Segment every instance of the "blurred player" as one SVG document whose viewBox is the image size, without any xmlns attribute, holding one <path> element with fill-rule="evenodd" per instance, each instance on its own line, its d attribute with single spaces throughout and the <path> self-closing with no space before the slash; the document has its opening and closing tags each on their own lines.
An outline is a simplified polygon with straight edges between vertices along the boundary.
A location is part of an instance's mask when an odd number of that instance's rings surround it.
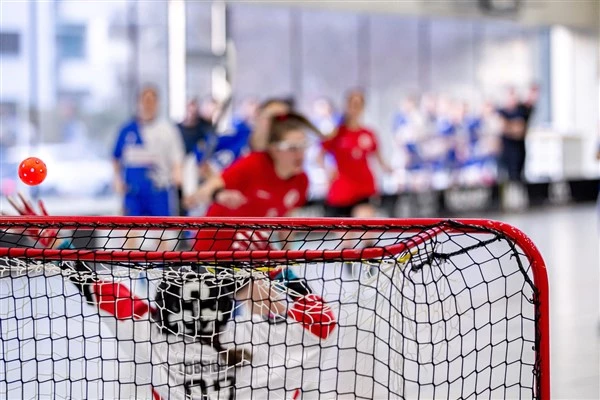
<svg viewBox="0 0 600 400">
<path fill-rule="evenodd" d="M 197 146 L 205 149 L 210 136 L 214 134 L 214 127 L 211 121 L 205 119 L 200 116 L 198 100 L 194 97 L 187 103 L 185 119 L 177 125 L 181 132 L 185 149 L 185 155 L 193 154 Z"/>
<path fill-rule="evenodd" d="M 238 160 L 222 173 L 208 180 L 190 200 L 192 204 L 213 201 L 207 212 L 206 216 L 274 217 L 287 215 L 290 211 L 303 205 L 306 200 L 308 181 L 303 169 L 304 153 L 308 144 L 305 130 L 319 131 L 308 121 L 298 114 L 291 113 L 272 117 L 268 134 L 266 151 L 255 151 Z"/>
<path fill-rule="evenodd" d="M 346 100 L 346 108 L 340 124 L 331 136 L 322 143 L 323 149 L 334 156 L 336 166 L 325 204 L 326 217 L 344 217 L 371 218 L 375 216 L 376 210 L 372 203 L 376 193 L 376 187 L 374 175 L 369 165 L 369 159 L 374 156 L 384 171 L 390 173 L 394 170 L 384 161 L 378 147 L 377 139 L 373 132 L 363 126 L 361 121 L 365 105 L 364 93 L 359 90 L 353 90 L 348 93 Z M 356 243 L 354 234 L 350 234 L 345 237 L 341 246 L 347 248 L 354 247 Z M 350 272 L 354 275 L 353 264 L 349 263 Z M 368 246 L 369 241 L 362 241 Z"/>
<path fill-rule="evenodd" d="M 306 130 L 311 130 L 320 135 L 315 127 L 302 116 L 292 113 L 272 117 L 267 126 L 268 130 L 266 138 L 267 146 L 266 151 L 254 151 L 236 161 L 221 173 L 214 175 L 204 183 L 196 193 L 187 200 L 188 206 L 193 207 L 203 203 L 211 203 L 205 216 L 214 217 L 280 217 L 305 204 L 308 185 L 308 179 L 303 169 L 304 154 L 308 144 Z M 228 250 L 237 245 L 236 250 L 249 248 L 241 245 L 233 236 L 226 238 L 221 235 L 227 235 L 227 231 L 219 231 L 219 241 L 214 243 L 213 232 L 209 230 L 204 230 L 198 233 L 196 250 L 216 250 L 212 247 L 213 243 L 223 246 L 218 250 Z M 259 239 L 261 248 L 269 248 L 270 244 Z M 271 104 L 266 104 L 263 110 L 268 110 Z M 252 243 L 253 247 L 260 244 Z M 224 240 L 231 239 L 231 243 Z"/>
<path fill-rule="evenodd" d="M 194 191 L 197 187 L 197 182 L 202 179 L 202 175 L 198 176 L 197 169 L 196 156 L 197 152 L 210 153 L 215 144 L 217 139 L 212 121 L 208 121 L 200 116 L 198 100 L 193 97 L 188 103 L 186 109 L 186 114 L 184 120 L 177 125 L 181 133 L 185 147 L 185 160 L 182 187 L 178 192 L 180 209 L 180 215 L 186 215 L 185 208 L 182 202 L 184 197 L 184 193 L 188 194 Z"/>
<path fill-rule="evenodd" d="M 265 140 L 269 128 L 270 120 L 274 115 L 283 114 L 289 112 L 289 106 L 282 100 L 276 99 L 272 99 L 264 102 L 254 110 L 255 116 L 246 114 L 245 120 L 238 119 L 234 120 L 233 132 L 219 136 L 214 147 L 207 152 L 199 148 L 196 152 L 196 158 L 197 162 L 200 167 L 202 175 L 207 178 L 220 173 L 231 165 L 238 159 L 252 150 L 265 150 L 266 145 Z M 246 111 L 251 112 L 253 107 L 249 106 Z"/>
<path fill-rule="evenodd" d="M 363 92 L 356 90 L 349 92 L 346 101 L 346 109 L 341 123 L 337 128 L 333 135 L 323 142 L 323 149 L 334 156 L 337 167 L 326 200 L 326 214 L 330 217 L 352 217 L 367 218 L 375 216 L 375 209 L 371 202 L 376 193 L 376 188 L 374 176 L 369 165 L 369 157 L 374 156 L 385 172 L 392 172 L 392 170 L 383 159 L 378 147 L 377 139 L 372 131 L 362 126 L 361 121 L 365 104 L 365 100 Z"/>
<path fill-rule="evenodd" d="M 140 91 L 137 116 L 122 127 L 118 135 L 113 152 L 115 175 L 115 184 L 117 192 L 124 195 L 123 214 L 133 216 L 165 216 L 174 215 L 177 204 L 175 194 L 175 190 L 181 185 L 182 167 L 184 155 L 184 147 L 181 135 L 173 124 L 158 117 L 158 92 L 153 86 L 146 86 Z"/>
<path fill-rule="evenodd" d="M 188 201 L 193 205 L 203 202 L 212 202 L 206 213 L 207 217 L 282 217 L 305 204 L 308 187 L 308 179 L 303 169 L 304 153 L 308 145 L 306 130 L 310 130 L 320 135 L 319 131 L 303 116 L 293 113 L 273 117 L 269 124 L 267 151 L 253 152 L 235 162 L 221 174 L 213 176 Z M 232 250 L 273 250 L 273 245 L 269 239 L 271 234 L 259 231 L 248 231 L 203 229 L 197 233 L 194 249 L 199 251 Z M 280 268 L 271 272 L 272 278 L 288 281 L 299 280 L 289 268 Z M 264 300 L 264 290 L 256 290 L 249 288 L 248 298 L 252 297 L 254 301 Z M 319 298 L 314 298 L 319 303 L 323 301 Z"/>
<path fill-rule="evenodd" d="M 308 145 L 307 130 L 311 131 L 320 136 L 318 129 L 304 117 L 294 112 L 271 117 L 265 141 L 267 145 L 265 151 L 255 151 L 236 161 L 222 173 L 211 177 L 188 201 L 191 206 L 204 202 L 211 202 L 206 214 L 207 217 L 282 217 L 305 204 L 308 187 L 308 179 L 303 169 L 304 154 Z M 194 249 L 199 251 L 232 250 L 274 250 L 269 233 L 258 231 L 241 231 L 230 229 L 203 229 L 197 233 Z M 320 297 L 312 294 L 305 280 L 297 277 L 291 269 L 285 267 L 273 269 L 270 273 L 272 279 L 295 287 L 297 292 L 302 294 L 303 301 L 308 301 L 314 309 L 323 309 L 323 302 Z M 246 297 L 256 302 L 265 301 L 265 290 L 249 284 L 246 289 Z M 317 337 L 323 335 L 319 328 L 313 332 Z"/>
<path fill-rule="evenodd" d="M 497 110 L 503 120 L 502 141 L 502 162 L 509 180 L 515 182 L 521 182 L 524 177 L 523 175 L 526 157 L 526 135 L 528 130 L 529 122 L 539 95 L 539 89 L 536 85 L 532 85 L 527 98 L 523 103 L 519 99 L 516 90 L 512 87 L 508 89 L 506 102 L 503 108 Z"/>
<path fill-rule="evenodd" d="M 309 142 L 305 130 L 311 130 L 320 136 L 320 132 L 307 120 L 302 116 L 294 113 L 273 116 L 265 127 L 269 127 L 266 138 L 267 147 L 265 151 L 254 151 L 238 160 L 222 172 L 213 176 L 187 201 L 191 207 L 203 203 L 211 203 L 206 215 L 212 217 L 277 217 L 286 215 L 293 210 L 304 205 L 308 186 L 308 179 L 303 169 L 304 154 Z M 263 112 L 270 109 L 272 103 L 267 103 L 263 108 Z M 199 233 L 209 237 L 210 233 Z"/>
<path fill-rule="evenodd" d="M 270 125 L 274 116 L 286 114 L 292 110 L 291 104 L 289 100 L 281 99 L 269 99 L 262 103 L 259 108 L 255 126 L 250 139 L 250 148 L 254 151 L 264 151 L 268 147 L 269 141 Z"/>
</svg>

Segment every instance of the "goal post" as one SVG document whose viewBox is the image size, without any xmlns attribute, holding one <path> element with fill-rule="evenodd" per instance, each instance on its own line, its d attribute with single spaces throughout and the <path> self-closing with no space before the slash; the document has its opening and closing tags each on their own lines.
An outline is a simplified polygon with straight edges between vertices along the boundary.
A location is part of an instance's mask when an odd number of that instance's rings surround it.
<svg viewBox="0 0 600 400">
<path fill-rule="evenodd" d="M 145 398 L 169 399 L 273 398 L 466 398 L 483 396 L 493 398 L 550 398 L 550 375 L 548 281 L 544 261 L 532 241 L 521 231 L 505 223 L 479 219 L 349 219 L 243 218 L 4 217 L 0 218 L 0 398 Z"/>
</svg>

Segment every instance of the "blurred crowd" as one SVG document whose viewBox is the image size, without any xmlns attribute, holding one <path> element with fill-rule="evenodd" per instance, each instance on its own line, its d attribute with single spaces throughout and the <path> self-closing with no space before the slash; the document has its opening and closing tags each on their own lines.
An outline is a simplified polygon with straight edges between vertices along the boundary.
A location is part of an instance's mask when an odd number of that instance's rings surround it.
<svg viewBox="0 0 600 400">
<path fill-rule="evenodd" d="M 211 176 L 218 175 L 235 161 L 252 150 L 264 149 L 270 119 L 296 109 L 293 98 L 262 99 L 249 97 L 233 103 L 230 98 L 220 103 L 210 97 L 188 99 L 184 118 L 180 121 L 171 121 L 161 114 L 161 93 L 152 86 L 146 86 L 139 92 L 136 115 L 123 125 L 117 139 L 111 138 L 114 184 L 110 184 L 111 172 L 102 156 L 95 151 L 106 146 L 91 141 L 85 125 L 70 102 L 63 107 L 62 144 L 43 146 L 41 156 L 51 162 L 55 171 L 63 164 L 71 176 L 76 168 L 66 162 L 64 154 L 85 156 L 87 163 L 94 161 L 94 177 L 68 180 L 60 179 L 66 172 L 58 171 L 56 182 L 50 179 L 45 183 L 43 195 L 88 192 L 95 195 L 109 193 L 111 186 L 120 194 L 143 193 L 150 189 L 128 187 L 124 182 L 135 178 L 136 166 L 153 164 L 152 181 L 160 187 L 177 188 L 181 214 L 188 211 L 183 199 Z M 396 111 L 388 121 L 378 121 L 379 131 L 370 130 L 369 121 L 362 122 L 362 108 L 355 123 L 375 135 L 376 147 L 373 170 L 379 193 L 390 194 L 438 190 L 454 187 L 490 186 L 498 182 L 523 180 L 526 155 L 525 139 L 540 90 L 535 84 L 520 93 L 513 87 L 506 88 L 500 100 L 473 104 L 436 93 L 409 95 L 399 101 Z M 308 199 L 320 201 L 326 198 L 336 171 L 336 157 L 324 149 L 323 138 L 308 134 L 308 145 L 304 154 L 304 170 L 309 180 Z M 322 97 L 314 99 L 304 115 L 327 137 L 338 132 L 350 110 L 348 100 Z M 2 142 L 3 163 L 24 157 L 21 152 L 9 158 L 9 150 L 26 147 Z M 6 186 L 13 179 L 3 179 L 2 193 L 9 194 L 16 188 Z M 141 152 L 142 147 L 129 145 L 147 143 L 152 152 Z M 362 93 L 361 108 L 369 102 L 368 94 Z M 81 169 L 81 174 L 90 174 L 87 170 Z M 156 215 L 157 210 L 144 210 Z M 61 161 L 52 164 L 53 157 Z M 54 150 L 62 155 L 52 156 Z M 1 168 L 9 172 L 15 168 Z"/>
<path fill-rule="evenodd" d="M 526 95 L 522 99 L 514 88 L 508 88 L 504 101 L 500 104 L 486 101 L 473 107 L 466 102 L 431 93 L 418 97 L 408 96 L 401 103 L 392 123 L 393 141 L 398 151 L 394 159 L 394 164 L 404 189 L 415 191 L 435 189 L 444 189 L 451 186 L 466 186 L 489 185 L 501 180 L 521 181 L 523 177 L 525 158 L 525 137 L 528 130 L 530 119 L 539 95 L 539 88 L 533 84 Z"/>
<path fill-rule="evenodd" d="M 522 181 L 525 158 L 525 137 L 538 95 L 538 86 L 532 85 L 525 96 L 520 96 L 514 88 L 508 88 L 503 101 L 499 105 L 488 101 L 475 106 L 434 93 L 427 93 L 420 96 L 408 96 L 402 100 L 390 124 L 391 137 L 383 137 L 387 132 L 380 132 L 377 140 L 386 146 L 385 159 L 377 152 L 381 168 L 396 192 L 437 190 L 455 186 L 472 186 L 491 185 L 500 180 Z M 152 173 L 165 183 L 161 186 L 178 188 L 179 210 L 183 214 L 189 211 L 184 200 L 187 194 L 193 193 L 202 182 L 221 172 L 249 151 L 263 148 L 271 117 L 293 111 L 294 99 L 280 98 L 260 101 L 255 98 L 246 98 L 238 104 L 233 114 L 230 100 L 220 103 L 210 98 L 188 100 L 185 118 L 176 124 L 158 116 L 159 92 L 149 85 L 140 92 L 137 116 L 133 119 L 154 128 L 137 131 L 126 124 L 119 136 L 114 153 L 117 191 L 122 194 L 132 190 L 125 187 L 119 165 L 125 160 L 128 166 L 147 163 L 142 154 L 122 154 L 128 142 L 157 142 L 153 145 L 160 149 L 162 162 L 154 162 L 158 167 Z M 335 161 L 323 148 L 321 140 L 311 136 L 305 153 L 304 168 L 310 181 L 309 198 L 323 199 L 332 180 L 330 171 L 335 171 Z M 348 104 L 339 110 L 330 99 L 322 97 L 314 101 L 307 117 L 326 137 L 337 131 L 348 112 Z M 166 215 L 166 210 L 146 210 L 148 214 Z M 134 209 L 134 214 L 145 213 Z"/>
</svg>

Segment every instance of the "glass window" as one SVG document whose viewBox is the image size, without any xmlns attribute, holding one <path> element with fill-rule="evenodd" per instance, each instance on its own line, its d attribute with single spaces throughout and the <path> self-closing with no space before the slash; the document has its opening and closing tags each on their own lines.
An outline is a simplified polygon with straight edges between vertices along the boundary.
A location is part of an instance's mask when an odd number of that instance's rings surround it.
<svg viewBox="0 0 600 400">
<path fill-rule="evenodd" d="M 211 2 L 186 2 L 186 46 L 189 51 L 201 51 L 205 52 L 211 50 L 212 8 Z"/>
<path fill-rule="evenodd" d="M 167 117 L 168 103 L 168 79 L 167 75 L 168 67 L 168 9 L 166 0 L 149 2 L 147 1 L 135 2 L 137 9 L 137 31 L 136 42 L 132 43 L 134 50 L 137 54 L 137 67 L 138 85 L 150 84 L 156 86 L 159 92 L 161 112 L 163 117 Z"/>
<path fill-rule="evenodd" d="M 381 89 L 390 88 L 413 92 L 419 89 L 419 20 L 412 18 L 400 18 L 396 16 L 384 16 L 374 15 L 369 18 L 370 56 L 369 63 L 370 67 L 369 86 Z"/>
<path fill-rule="evenodd" d="M 66 59 L 83 59 L 85 55 L 86 29 L 84 25 L 67 24 L 57 26 L 57 54 L 59 58 Z"/>
<path fill-rule="evenodd" d="M 137 87 L 144 82 L 152 83 L 160 89 L 164 117 L 167 109 L 167 13 L 166 0 L 147 2 L 120 0 L 108 2 L 96 2 L 92 5 L 79 2 L 58 2 L 54 7 L 45 2 L 11 4 L 12 15 L 19 16 L 12 21 L 11 28 L 23 35 L 18 40 L 20 58 L 11 57 L 9 61 L 1 60 L 3 68 L 10 68 L 11 79 L 18 81 L 19 85 L 0 84 L 0 94 L 6 101 L 0 105 L 3 121 L 8 121 L 2 129 L 2 169 L 9 176 L 2 176 L 1 194 L 10 195 L 17 191 L 30 192 L 30 188 L 19 182 L 14 165 L 27 156 L 34 155 L 44 159 L 50 171 L 47 180 L 31 192 L 43 197 L 53 214 L 114 214 L 119 212 L 119 200 L 112 191 L 113 171 L 110 156 L 119 127 L 135 114 Z M 33 31 L 32 20 L 39 31 L 39 40 L 30 48 L 27 33 Z M 13 39 L 0 36 L 3 50 L 7 42 L 13 50 L 16 44 Z"/>
<path fill-rule="evenodd" d="M 467 100 L 471 100 L 477 91 L 474 71 L 475 61 L 474 22 L 467 20 L 451 20 L 435 19 L 429 24 L 430 30 L 430 50 L 429 69 L 431 73 L 431 88 L 437 92 L 441 92 Z"/>
<path fill-rule="evenodd" d="M 186 50 L 187 54 L 186 61 L 186 90 L 188 98 L 195 97 L 202 98 L 211 95 L 212 77 L 213 66 L 222 61 L 212 54 L 211 43 L 212 5 L 210 2 L 186 2 Z"/>
<path fill-rule="evenodd" d="M 374 15 L 369 18 L 369 37 L 370 57 L 366 60 L 369 64 L 368 89 L 369 89 L 367 115 L 369 124 L 375 128 L 381 134 L 381 138 L 385 142 L 391 131 L 393 118 L 401 101 L 406 95 L 418 94 L 420 90 L 420 76 L 419 53 L 420 49 L 419 34 L 419 21 L 415 18 L 400 18 L 396 16 L 384 16 Z M 382 146 L 383 150 L 390 146 Z"/>
<path fill-rule="evenodd" d="M 0 54 L 4 56 L 13 55 L 18 55 L 20 52 L 20 34 L 16 32 L 0 32 Z"/>
<path fill-rule="evenodd" d="M 302 96 L 300 103 L 304 109 L 309 109 L 312 102 L 319 97 L 323 96 L 331 98 L 336 105 L 341 105 L 344 94 L 347 90 L 360 84 L 359 65 L 366 61 L 367 55 L 359 53 L 359 18 L 357 14 L 325 11 L 302 11 L 300 23 L 301 31 L 300 42 L 296 42 L 295 51 L 299 51 L 302 56 L 301 63 L 301 79 L 302 85 L 300 92 Z"/>
<path fill-rule="evenodd" d="M 285 8 L 238 4 L 231 4 L 229 24 L 231 36 L 236 46 L 236 68 L 233 72 L 235 92 L 240 98 L 251 96 L 269 97 L 289 95 L 293 90 L 291 77 L 292 63 L 292 52 L 298 50 L 292 49 L 291 28 L 292 10 Z"/>
</svg>

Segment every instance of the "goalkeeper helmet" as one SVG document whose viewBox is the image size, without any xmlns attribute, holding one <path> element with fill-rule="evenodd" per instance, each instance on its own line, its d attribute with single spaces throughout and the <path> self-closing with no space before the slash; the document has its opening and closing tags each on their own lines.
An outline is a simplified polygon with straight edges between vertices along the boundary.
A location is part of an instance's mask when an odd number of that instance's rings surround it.
<svg viewBox="0 0 600 400">
<path fill-rule="evenodd" d="M 235 282 L 230 274 L 225 273 L 221 267 L 219 272 L 217 268 L 193 265 L 165 271 L 162 280 L 158 286 L 155 301 L 157 309 L 156 318 L 158 325 L 164 333 L 174 335 L 183 335 L 198 340 L 204 338 L 209 338 L 219 334 L 232 316 L 234 305 Z"/>
</svg>

